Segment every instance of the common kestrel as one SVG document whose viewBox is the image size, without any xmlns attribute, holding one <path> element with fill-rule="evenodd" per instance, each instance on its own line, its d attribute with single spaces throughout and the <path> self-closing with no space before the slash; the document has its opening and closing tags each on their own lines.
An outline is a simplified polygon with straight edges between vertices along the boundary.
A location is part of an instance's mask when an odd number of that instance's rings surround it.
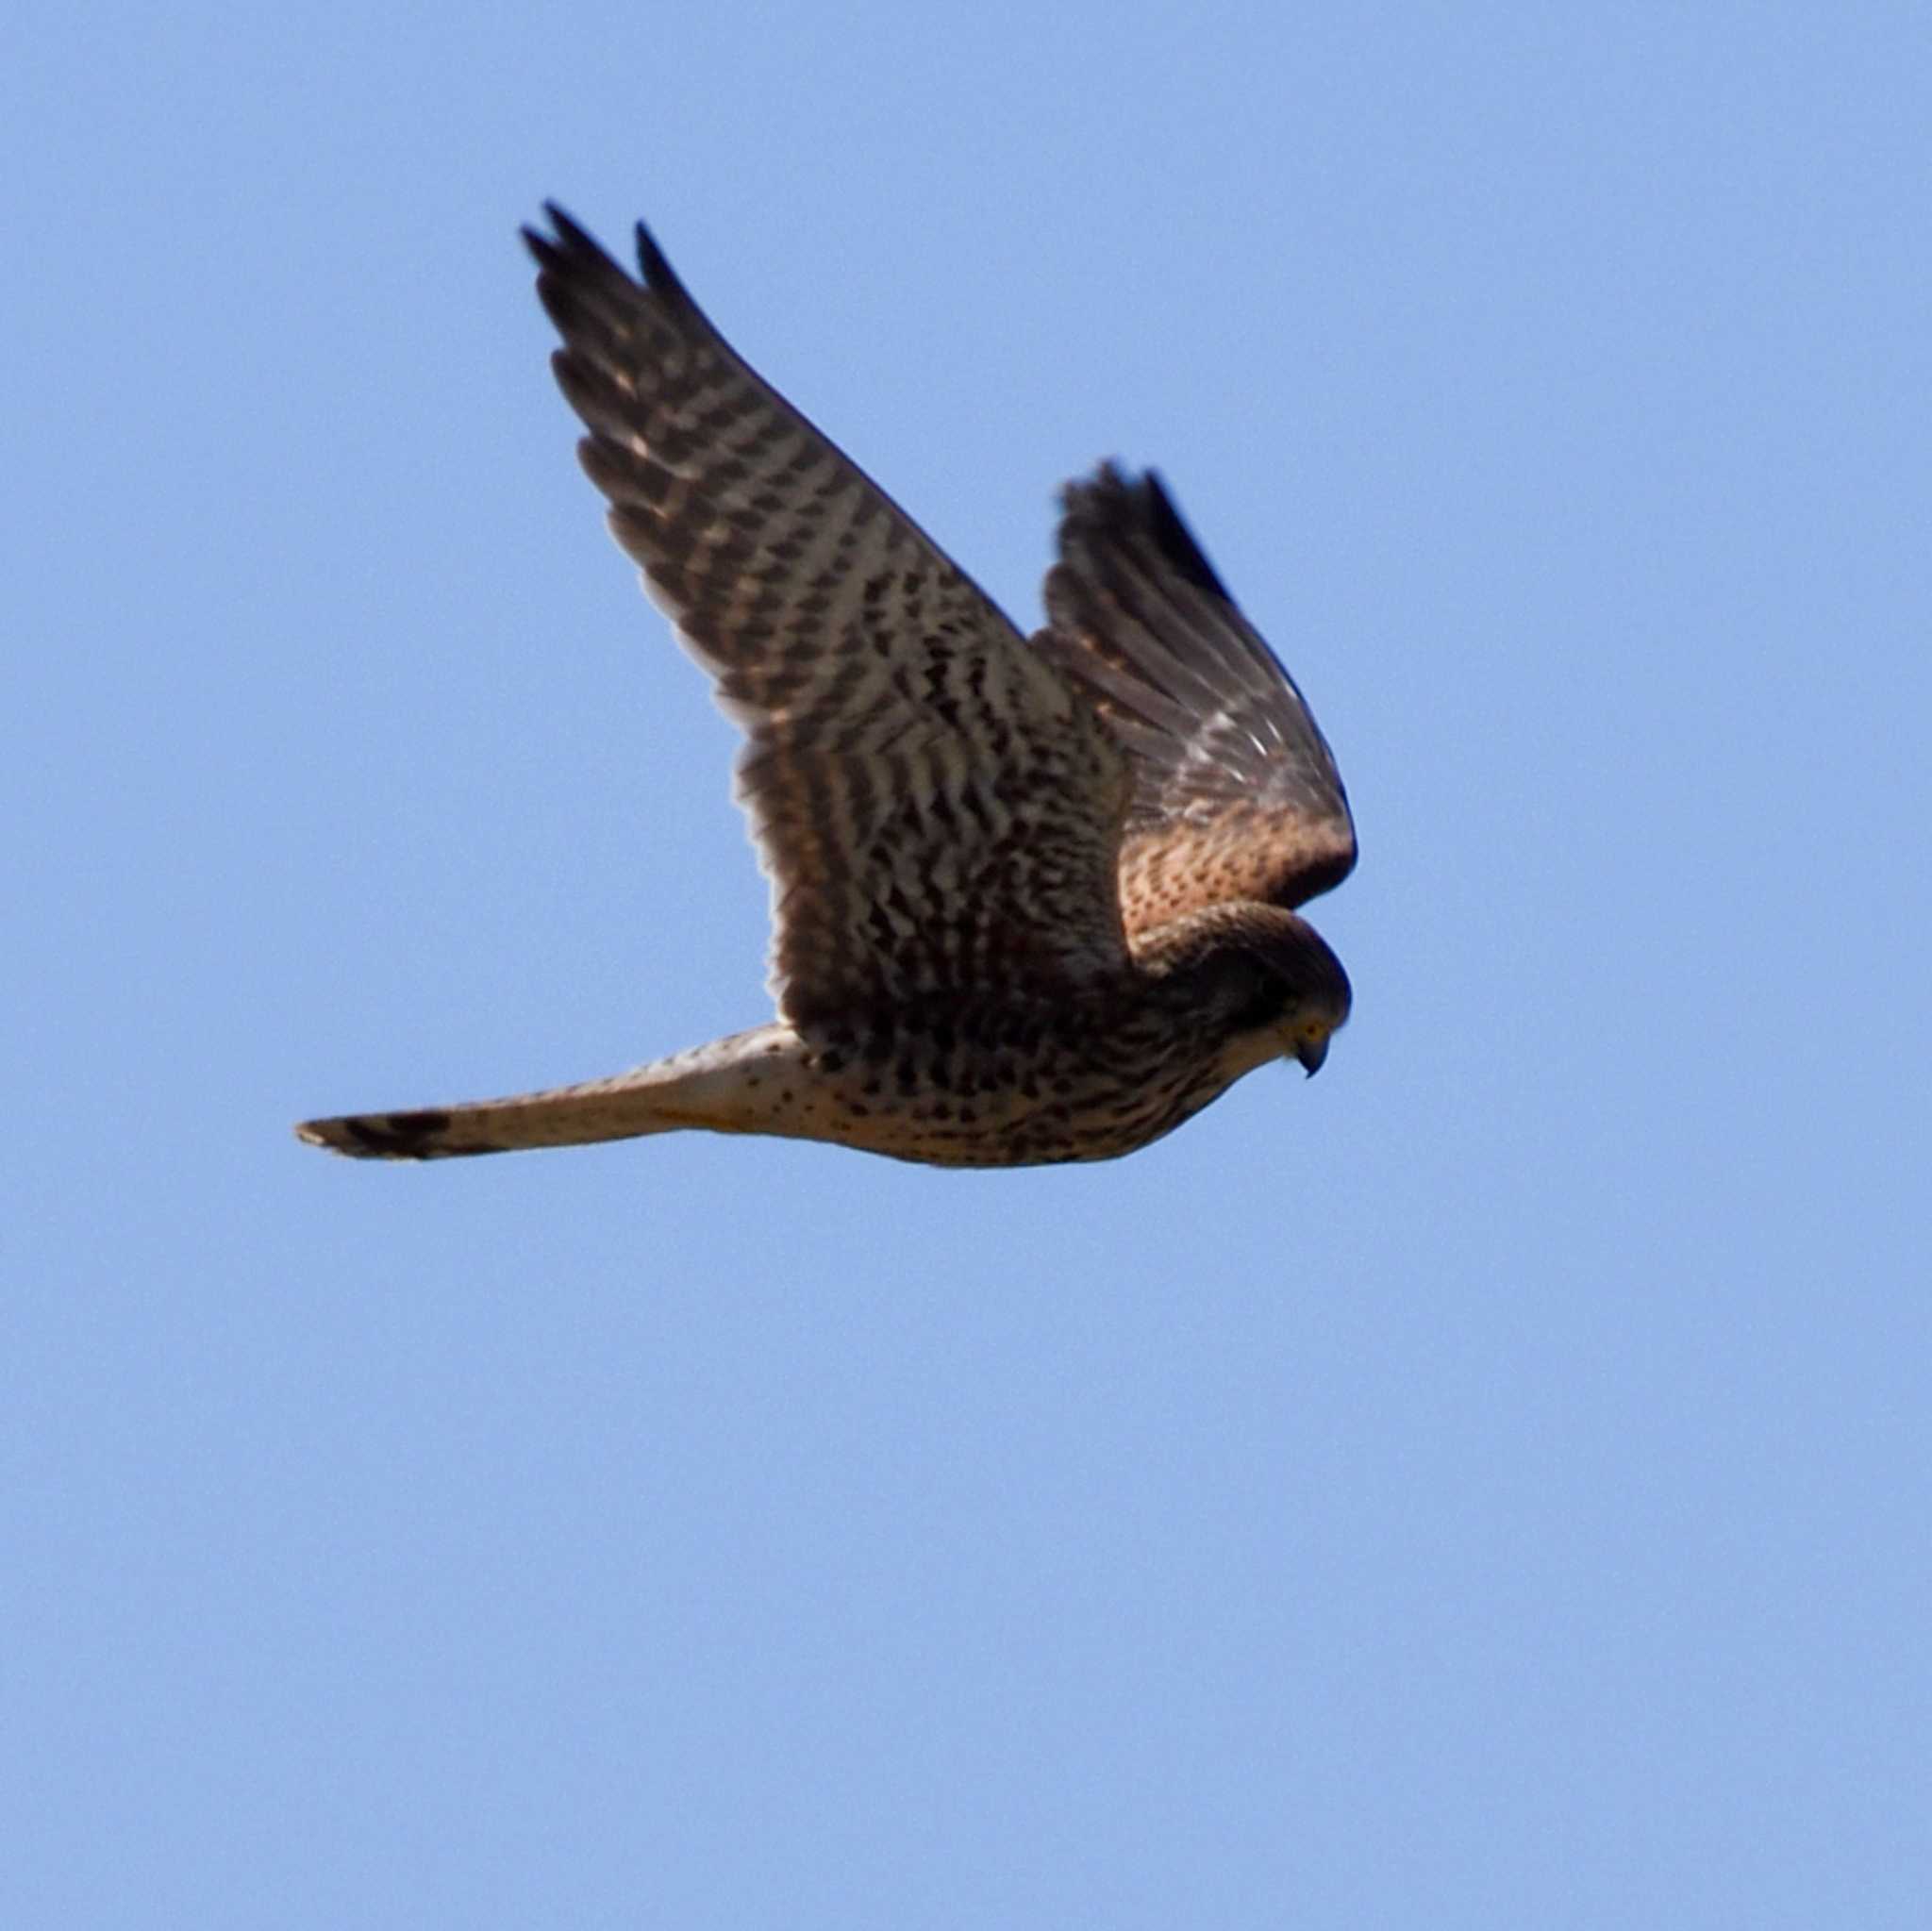
<svg viewBox="0 0 1932 1931">
<path fill-rule="evenodd" d="M 878 488 L 743 362 L 705 318 L 641 225 L 638 282 L 553 205 L 551 235 L 525 229 L 541 299 L 563 339 L 552 366 L 587 433 L 578 455 L 609 504 L 609 525 L 747 737 L 736 785 L 771 885 L 775 1022 L 605 1079 L 511 1098 L 307 1122 L 301 1138 L 352 1156 L 417 1159 L 606 1140 L 687 1127 L 808 1138 L 940 1166 L 1001 1166 L 1118 1157 L 1169 1132 L 1261 1063 L 1291 1055 L 1312 1074 L 1350 1010 L 1350 982 L 1326 942 L 1291 908 L 1342 880 L 1356 860 L 1355 832 L 1335 761 L 1302 697 L 1199 549 L 1155 474 L 1128 477 L 1109 463 L 1064 491 L 1058 561 L 1045 578 L 1046 627 L 1028 640 Z"/>
</svg>

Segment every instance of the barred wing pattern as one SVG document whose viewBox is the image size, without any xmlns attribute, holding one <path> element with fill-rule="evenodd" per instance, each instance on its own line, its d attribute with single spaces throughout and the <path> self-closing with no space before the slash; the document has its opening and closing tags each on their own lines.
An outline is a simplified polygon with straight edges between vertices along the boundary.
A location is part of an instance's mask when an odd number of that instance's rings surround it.
<svg viewBox="0 0 1932 1931">
<path fill-rule="evenodd" d="M 1088 706 L 984 595 L 867 477 L 738 357 L 699 310 L 640 225 L 640 284 L 553 205 L 554 237 L 525 230 L 540 267 L 538 292 L 565 343 L 552 360 L 561 390 L 590 432 L 578 449 L 586 472 L 610 502 L 609 525 L 748 736 L 737 785 L 773 888 L 772 985 L 782 1015 L 795 1024 L 948 995 L 1031 988 L 1044 1000 L 1123 968 L 1127 960 L 1114 863 L 1131 785 L 1127 763 Z"/>
<path fill-rule="evenodd" d="M 1208 562 L 1155 474 L 1129 480 L 1107 464 L 1091 479 L 1067 487 L 1058 562 L 1045 581 L 1049 627 L 1033 641 L 1088 697 L 1131 758 L 1134 789 L 1119 861 L 1122 906 L 1130 943 L 1174 917 L 1227 900 L 1251 898 L 1291 907 L 1341 882 L 1356 862 L 1355 832 L 1335 760 L 1298 691 Z"/>
</svg>

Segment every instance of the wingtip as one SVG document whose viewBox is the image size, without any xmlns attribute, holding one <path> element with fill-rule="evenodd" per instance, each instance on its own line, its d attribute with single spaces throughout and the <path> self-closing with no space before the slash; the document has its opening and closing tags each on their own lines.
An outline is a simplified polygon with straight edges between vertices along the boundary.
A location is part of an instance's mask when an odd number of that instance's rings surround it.
<svg viewBox="0 0 1932 1931">
<path fill-rule="evenodd" d="M 553 232 L 526 223 L 519 230 L 525 246 L 542 270 L 559 275 L 574 267 L 591 267 L 620 274 L 624 273 L 601 244 L 555 200 L 545 200 L 541 206 Z"/>
<path fill-rule="evenodd" d="M 630 279 L 623 266 L 555 200 L 545 200 L 541 206 L 553 232 L 527 224 L 520 226 L 521 239 L 541 271 L 559 280 L 568 279 L 572 272 L 589 269 Z M 642 286 L 669 304 L 689 308 L 691 297 L 645 223 L 635 224 L 635 248 Z"/>
<path fill-rule="evenodd" d="M 1203 591 L 1231 603 L 1231 594 L 1184 520 L 1158 471 L 1148 469 L 1141 480 L 1148 530 L 1164 557 L 1188 580 Z"/>
<path fill-rule="evenodd" d="M 1122 466 L 1117 458 L 1108 458 L 1099 461 L 1091 474 L 1072 478 L 1063 484 L 1058 496 L 1062 509 L 1069 516 L 1076 515 L 1090 508 L 1120 503 L 1130 488 Z"/>
<path fill-rule="evenodd" d="M 634 225 L 635 245 L 640 271 L 645 286 L 668 301 L 689 307 L 691 297 L 645 223 L 641 220 Z"/>
<path fill-rule="evenodd" d="M 575 249 L 587 249 L 603 255 L 602 248 L 558 202 L 547 198 L 542 205 L 543 211 L 561 243 Z"/>
<path fill-rule="evenodd" d="M 1071 531 L 1085 523 L 1144 538 L 1181 577 L 1198 589 L 1231 604 L 1233 597 L 1183 519 L 1159 472 L 1150 467 L 1135 475 L 1114 458 L 1099 462 L 1091 475 L 1069 482 L 1061 492 L 1066 524 Z"/>
</svg>

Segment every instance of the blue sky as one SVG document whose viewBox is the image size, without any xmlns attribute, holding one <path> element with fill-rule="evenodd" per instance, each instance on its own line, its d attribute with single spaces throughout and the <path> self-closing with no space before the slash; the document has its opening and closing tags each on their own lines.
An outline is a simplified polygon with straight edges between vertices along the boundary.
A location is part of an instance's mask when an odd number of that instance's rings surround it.
<svg viewBox="0 0 1932 1931">
<path fill-rule="evenodd" d="M 1932 1693 L 1927 1248 L 1932 33 L 1914 7 L 747 8 L 16 9 L 1 47 L 11 692 L 1 718 L 9 1135 L 0 1376 L 0 1921 L 20 1925 L 1331 1926 L 1922 1925 L 1932 1876 L 1923 1790 Z M 1024 622 L 1034 616 L 1058 483 L 1107 454 L 1160 465 L 1219 568 L 1302 681 L 1343 765 L 1363 836 L 1359 873 L 1314 912 L 1357 988 L 1324 1077 L 1257 1074 L 1177 1137 L 1121 1165 L 975 1176 L 704 1136 L 417 1170 L 352 1167 L 296 1145 L 297 1116 L 475 1095 L 603 1073 L 761 1019 L 765 899 L 727 793 L 732 735 L 601 528 L 513 230 L 552 195 L 614 243 L 643 214 L 714 319 Z"/>
</svg>

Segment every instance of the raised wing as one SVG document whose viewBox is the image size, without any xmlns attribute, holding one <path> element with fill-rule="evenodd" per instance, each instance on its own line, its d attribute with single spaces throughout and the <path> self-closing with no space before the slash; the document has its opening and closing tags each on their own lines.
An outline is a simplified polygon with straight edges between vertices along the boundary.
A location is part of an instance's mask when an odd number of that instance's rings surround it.
<svg viewBox="0 0 1932 1931">
<path fill-rule="evenodd" d="M 796 1023 L 927 997 L 1035 987 L 1042 996 L 1125 965 L 1115 858 L 1130 786 L 1125 761 L 1088 708 L 977 588 L 843 455 L 740 359 L 696 307 L 641 225 L 639 283 L 553 205 L 554 236 L 525 230 L 541 269 L 538 292 L 565 342 L 552 362 L 565 395 L 590 432 L 578 448 L 586 473 L 610 501 L 609 525 L 691 650 L 716 678 L 720 702 L 749 734 L 737 782 L 773 891 L 772 983 L 782 1015 Z"/>
<path fill-rule="evenodd" d="M 1065 491 L 1058 561 L 1045 579 L 1049 626 L 1033 642 L 1088 697 L 1130 756 L 1135 783 L 1119 865 L 1122 907 L 1130 941 L 1178 915 L 1230 899 L 1254 899 L 1291 907 L 1341 882 L 1356 861 L 1356 836 L 1335 760 L 1302 697 L 1268 646 L 1243 617 L 1153 474 L 1129 481 L 1110 464 Z"/>
</svg>

